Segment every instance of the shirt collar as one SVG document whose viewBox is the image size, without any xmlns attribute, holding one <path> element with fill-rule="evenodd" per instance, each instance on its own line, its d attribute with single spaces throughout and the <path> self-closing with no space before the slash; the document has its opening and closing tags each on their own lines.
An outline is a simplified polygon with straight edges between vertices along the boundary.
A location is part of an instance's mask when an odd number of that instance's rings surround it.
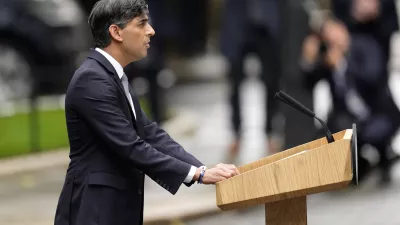
<svg viewBox="0 0 400 225">
<path fill-rule="evenodd" d="M 123 67 L 109 54 L 103 50 L 99 48 L 95 48 L 95 50 L 102 54 L 112 65 L 116 71 L 120 79 L 121 79 L 124 74 Z"/>
</svg>

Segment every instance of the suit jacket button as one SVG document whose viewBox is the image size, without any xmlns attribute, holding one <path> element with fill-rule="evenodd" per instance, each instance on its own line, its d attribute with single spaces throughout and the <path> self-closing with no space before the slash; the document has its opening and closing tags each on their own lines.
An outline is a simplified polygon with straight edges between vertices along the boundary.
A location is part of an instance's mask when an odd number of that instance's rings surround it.
<svg viewBox="0 0 400 225">
<path fill-rule="evenodd" d="M 138 189 L 138 194 L 141 195 L 142 195 L 142 193 L 141 189 Z"/>
</svg>

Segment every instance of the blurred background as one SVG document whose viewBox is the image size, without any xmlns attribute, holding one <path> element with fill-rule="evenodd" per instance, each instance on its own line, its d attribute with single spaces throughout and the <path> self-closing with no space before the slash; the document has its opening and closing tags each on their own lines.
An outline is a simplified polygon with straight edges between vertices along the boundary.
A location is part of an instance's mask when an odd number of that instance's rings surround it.
<svg viewBox="0 0 400 225">
<path fill-rule="evenodd" d="M 400 144 L 398 129 L 400 122 L 400 38 L 398 30 L 400 1 L 392 0 L 147 0 L 150 12 L 150 21 L 156 32 L 147 58 L 129 65 L 125 69 L 146 113 L 189 151 L 210 167 L 217 163 L 233 163 L 238 166 L 324 136 L 324 131 L 318 122 L 280 103 L 273 98 L 276 91 L 283 90 L 316 112 L 317 116 L 324 120 L 333 133 L 349 128 L 357 123 L 360 185 L 337 192 L 314 195 L 308 198 L 309 223 L 339 224 L 400 224 L 400 217 L 395 211 L 400 200 L 400 168 L 398 164 Z M 86 57 L 92 43 L 87 17 L 96 0 L 0 0 L 0 224 L 8 225 L 37 224 L 52 224 L 57 200 L 63 184 L 68 158 L 68 141 L 64 113 L 64 93 L 75 70 Z M 215 206 L 215 186 L 182 187 L 176 196 L 171 196 L 151 180 L 147 178 L 145 200 L 145 222 L 159 224 L 245 224 L 264 223 L 264 207 L 222 213 Z"/>
</svg>

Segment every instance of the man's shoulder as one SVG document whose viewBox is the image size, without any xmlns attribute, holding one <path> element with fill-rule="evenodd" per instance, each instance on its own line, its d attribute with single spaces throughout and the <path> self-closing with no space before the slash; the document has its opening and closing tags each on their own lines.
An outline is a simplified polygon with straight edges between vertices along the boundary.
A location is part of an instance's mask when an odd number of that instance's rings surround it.
<svg viewBox="0 0 400 225">
<path fill-rule="evenodd" d="M 81 82 L 85 80 L 91 79 L 95 77 L 100 78 L 109 78 L 107 70 L 96 61 L 92 59 L 88 58 L 81 64 L 75 72 L 71 79 L 70 86 L 74 86 L 77 82 Z"/>
<path fill-rule="evenodd" d="M 111 77 L 108 73 L 106 69 L 101 66 L 98 62 L 89 58 L 87 58 L 75 72 L 71 79 L 67 89 L 66 96 L 67 97 L 71 95 L 75 95 L 75 92 L 76 88 L 83 88 L 85 89 L 90 88 L 88 89 L 95 88 L 92 84 L 99 83 L 95 81 L 98 80 L 109 80 Z M 105 82 L 108 83 L 110 82 Z"/>
<path fill-rule="evenodd" d="M 104 67 L 101 66 L 97 61 L 90 58 L 85 59 L 75 72 L 74 75 L 75 76 L 79 76 L 83 74 L 97 74 L 102 75 L 107 74 L 107 72 Z"/>
</svg>

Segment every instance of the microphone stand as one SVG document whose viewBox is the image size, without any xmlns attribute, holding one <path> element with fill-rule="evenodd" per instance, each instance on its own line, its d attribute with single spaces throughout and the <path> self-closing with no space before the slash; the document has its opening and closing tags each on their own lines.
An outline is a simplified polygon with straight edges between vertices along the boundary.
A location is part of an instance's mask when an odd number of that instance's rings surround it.
<svg viewBox="0 0 400 225">
<path fill-rule="evenodd" d="M 286 104 L 297 110 L 302 112 L 308 116 L 314 118 L 319 121 L 325 130 L 327 142 L 330 143 L 334 142 L 334 138 L 331 132 L 327 126 L 320 118 L 316 117 L 315 113 L 302 104 L 297 101 L 293 98 L 284 92 L 282 91 L 279 92 L 275 94 L 275 98 L 276 98 Z"/>
</svg>

